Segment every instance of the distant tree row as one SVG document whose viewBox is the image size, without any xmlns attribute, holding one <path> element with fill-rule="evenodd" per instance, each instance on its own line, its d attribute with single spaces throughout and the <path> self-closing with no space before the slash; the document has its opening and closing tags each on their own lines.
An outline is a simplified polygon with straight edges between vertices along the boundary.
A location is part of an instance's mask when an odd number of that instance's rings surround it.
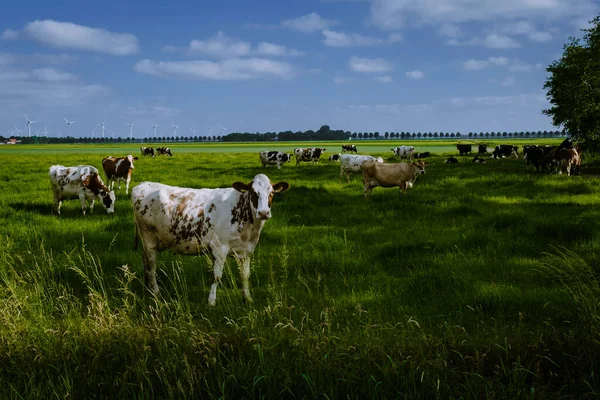
<svg viewBox="0 0 600 400">
<path fill-rule="evenodd" d="M 32 143 L 50 144 L 67 143 L 155 143 L 200 142 L 257 142 L 288 141 L 305 141 L 326 140 L 331 141 L 350 140 L 375 140 L 408 139 L 414 140 L 425 139 L 457 139 L 524 138 L 548 138 L 565 136 L 565 132 L 555 131 L 487 132 L 471 132 L 464 134 L 457 132 L 448 133 L 436 132 L 386 132 L 382 135 L 378 132 L 354 132 L 339 130 L 333 130 L 327 125 L 323 125 L 318 131 L 311 130 L 294 132 L 290 131 L 258 133 L 242 133 L 236 132 L 221 136 L 176 136 L 139 139 L 117 138 L 73 137 L 69 136 L 60 138 L 50 137 L 23 137 L 11 136 L 11 138 L 20 139 L 23 144 Z M 0 136 L 0 140 L 5 141 L 4 137 Z"/>
</svg>

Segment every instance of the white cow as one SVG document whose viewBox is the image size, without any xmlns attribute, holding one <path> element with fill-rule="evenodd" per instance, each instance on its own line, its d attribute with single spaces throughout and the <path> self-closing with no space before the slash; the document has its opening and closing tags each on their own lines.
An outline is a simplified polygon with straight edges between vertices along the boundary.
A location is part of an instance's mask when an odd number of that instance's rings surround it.
<svg viewBox="0 0 600 400">
<path fill-rule="evenodd" d="M 271 216 L 271 202 L 274 193 L 286 191 L 290 185 L 286 182 L 272 183 L 265 174 L 257 174 L 251 183 L 233 182 L 233 188 L 195 189 L 177 187 L 151 182 L 144 182 L 132 188 L 132 200 L 137 234 L 134 247 L 137 247 L 137 237 L 141 238 L 143 246 L 143 258 L 146 284 L 155 295 L 159 290 L 156 280 L 156 258 L 159 251 L 167 248 L 177 254 L 192 255 L 207 253 L 213 257 L 214 280 L 208 299 L 210 306 L 216 303 L 216 289 L 221 279 L 226 258 L 229 254 L 241 261 L 242 290 L 245 300 L 251 301 L 248 281 L 250 273 L 250 257 L 258 243 L 261 231 L 265 223 Z"/>
<path fill-rule="evenodd" d="M 372 156 L 368 155 L 362 155 L 342 154 L 340 157 L 340 179 L 342 179 L 344 173 L 346 174 L 347 182 L 349 182 L 351 172 L 357 174 L 361 173 L 361 166 L 364 162 L 372 160 L 383 164 L 384 160 L 380 157 L 376 158 Z"/>
<path fill-rule="evenodd" d="M 394 155 L 399 156 L 401 160 L 404 159 L 408 159 L 412 161 L 413 160 L 414 152 L 414 147 L 412 146 L 398 146 L 398 147 L 391 149 L 393 151 Z"/>
<path fill-rule="evenodd" d="M 83 216 L 86 212 L 86 201 L 90 201 L 90 211 L 93 211 L 95 199 L 98 198 L 109 214 L 114 212 L 115 196 L 114 191 L 109 190 L 100 177 L 98 171 L 95 167 L 87 165 L 82 165 L 71 167 L 65 167 L 61 165 L 54 165 L 49 168 L 49 173 L 54 199 L 54 204 L 57 214 L 60 214 L 60 210 L 63 200 L 78 198 L 80 199 Z"/>
</svg>

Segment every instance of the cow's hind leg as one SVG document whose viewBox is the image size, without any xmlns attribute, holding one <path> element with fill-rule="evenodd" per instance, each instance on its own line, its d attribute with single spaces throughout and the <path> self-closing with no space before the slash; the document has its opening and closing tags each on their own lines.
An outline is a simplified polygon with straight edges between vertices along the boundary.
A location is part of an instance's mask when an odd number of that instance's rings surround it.
<svg viewBox="0 0 600 400">
<path fill-rule="evenodd" d="M 54 205 L 55 210 L 60 216 L 60 209 L 62 201 L 60 200 L 60 196 L 58 188 L 56 186 L 52 186 L 53 195 Z"/>
<path fill-rule="evenodd" d="M 145 286 L 151 291 L 153 295 L 158 295 L 159 290 L 156 278 L 156 261 L 158 250 L 158 239 L 150 233 L 146 233 L 143 229 L 139 229 L 136 224 L 137 235 L 138 234 L 142 242 L 143 251 L 142 254 L 144 269 Z"/>
<path fill-rule="evenodd" d="M 221 280 L 226 259 L 229 250 L 222 247 L 214 248 L 212 250 L 214 260 L 213 267 L 214 281 L 211 287 L 209 295 L 208 300 L 209 305 L 214 306 L 216 303 L 216 293 L 217 287 Z"/>
</svg>

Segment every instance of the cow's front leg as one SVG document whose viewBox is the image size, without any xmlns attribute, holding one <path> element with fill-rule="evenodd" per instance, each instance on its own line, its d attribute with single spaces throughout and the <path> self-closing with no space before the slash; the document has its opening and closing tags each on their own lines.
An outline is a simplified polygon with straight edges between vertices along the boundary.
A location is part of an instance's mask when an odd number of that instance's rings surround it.
<svg viewBox="0 0 600 400">
<path fill-rule="evenodd" d="M 214 281 L 211 287 L 210 294 L 209 292 L 208 302 L 210 306 L 214 306 L 216 303 L 216 291 L 218 285 L 221 281 L 224 266 L 229 249 L 219 248 L 215 251 L 213 248 L 213 254 L 214 260 L 213 267 Z"/>
<path fill-rule="evenodd" d="M 80 198 L 82 212 L 85 217 L 86 214 L 86 197 L 84 192 L 82 191 L 81 190 L 78 194 L 79 200 Z"/>
<path fill-rule="evenodd" d="M 95 197 L 91 199 L 90 204 L 90 212 L 93 212 L 94 207 L 95 203 Z"/>
<path fill-rule="evenodd" d="M 240 261 L 240 273 L 242 280 L 242 289 L 244 300 L 248 303 L 252 303 L 252 298 L 250 294 L 249 288 L 250 266 L 250 256 L 245 256 L 240 258 L 239 263 Z"/>
<path fill-rule="evenodd" d="M 131 179 L 131 177 L 132 176 L 128 175 L 126 181 L 126 195 L 128 195 L 128 191 Z"/>
</svg>

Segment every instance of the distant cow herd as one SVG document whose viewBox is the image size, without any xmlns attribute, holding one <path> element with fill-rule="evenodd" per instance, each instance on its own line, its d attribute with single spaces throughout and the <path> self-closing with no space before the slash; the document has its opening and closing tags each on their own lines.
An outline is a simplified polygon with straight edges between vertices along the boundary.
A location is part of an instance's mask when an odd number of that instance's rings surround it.
<svg viewBox="0 0 600 400">
<path fill-rule="evenodd" d="M 212 257 L 214 279 L 208 298 L 208 304 L 216 304 L 216 291 L 221 279 L 227 256 L 239 260 L 242 279 L 242 293 L 245 300 L 251 301 L 249 286 L 250 258 L 258 243 L 261 231 L 266 221 L 271 218 L 271 207 L 274 194 L 286 191 L 291 186 L 285 181 L 274 183 L 264 174 L 256 174 L 251 182 L 233 182 L 230 188 L 202 189 L 181 188 L 157 182 L 142 182 L 132 188 L 131 198 L 135 225 L 135 249 L 141 239 L 146 287 L 156 296 L 159 292 L 156 276 L 156 261 L 158 252 L 168 249 L 177 254 L 190 255 L 208 254 Z M 88 206 L 91 212 L 97 199 L 110 215 L 115 212 L 116 198 L 114 184 L 125 182 L 125 194 L 128 195 L 134 164 L 140 158 L 129 155 L 122 157 L 107 156 L 101 162 L 108 184 L 104 183 L 97 168 L 88 164 L 70 167 L 55 164 L 48 169 L 54 200 L 55 212 L 60 215 L 62 200 L 79 199 L 84 217 Z M 400 163 L 384 162 L 383 158 L 359 154 L 355 145 L 342 145 L 342 152 L 328 157 L 329 161 L 340 163 L 340 181 L 345 176 L 348 183 L 352 174 L 362 174 L 364 198 L 370 198 L 374 187 L 398 187 L 402 193 L 413 187 L 417 177 L 425 173 L 426 162 L 422 159 L 431 156 L 430 152 L 416 153 L 413 146 L 399 146 L 392 149 L 393 155 L 400 158 Z M 580 148 L 567 139 L 558 146 L 523 145 L 524 161 L 535 168 L 552 172 L 580 173 Z M 294 157 L 298 166 L 302 161 L 317 164 L 327 149 L 320 147 L 308 148 L 295 148 L 292 154 L 279 151 L 260 151 L 259 156 L 261 166 L 276 165 L 279 170 Z M 500 144 L 492 150 L 481 143 L 472 163 L 486 163 L 484 156 L 491 154 L 492 158 L 518 157 L 518 146 Z M 141 156 L 173 155 L 169 147 L 140 147 Z M 472 155 L 472 144 L 456 144 L 460 156 Z M 445 162 L 451 165 L 460 162 L 456 157 L 448 157 Z"/>
</svg>

